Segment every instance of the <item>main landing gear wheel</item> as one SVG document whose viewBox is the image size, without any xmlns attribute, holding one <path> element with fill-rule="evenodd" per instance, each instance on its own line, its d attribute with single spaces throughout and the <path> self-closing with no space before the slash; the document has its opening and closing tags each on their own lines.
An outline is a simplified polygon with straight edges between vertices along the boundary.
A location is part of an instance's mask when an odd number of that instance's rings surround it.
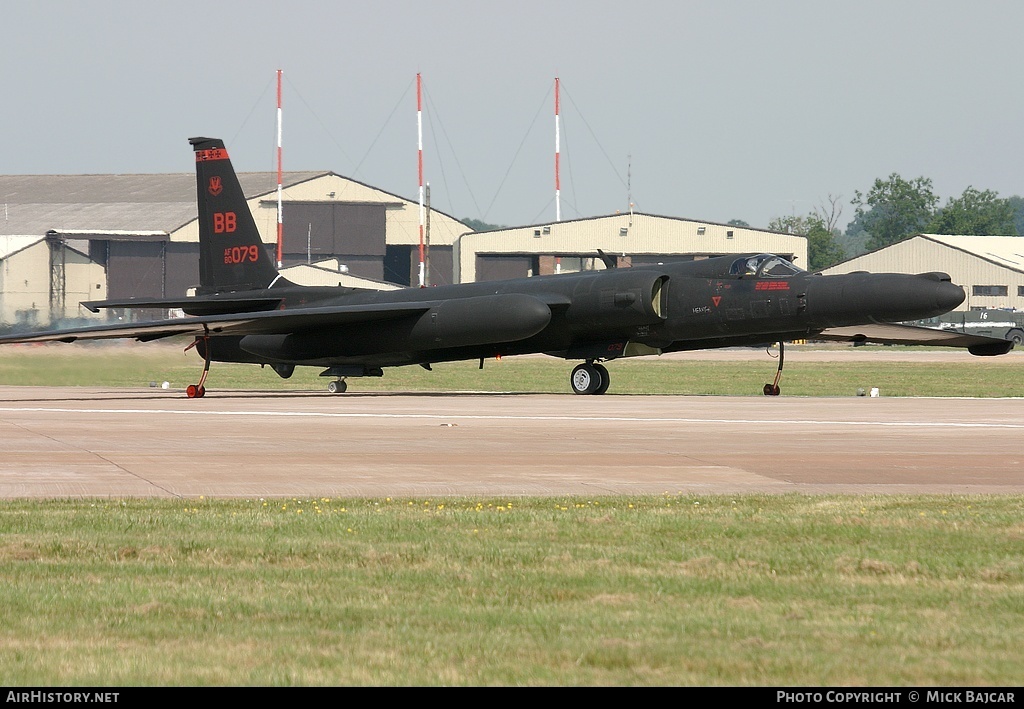
<svg viewBox="0 0 1024 709">
<path fill-rule="evenodd" d="M 332 394 L 337 394 L 344 393 L 347 389 L 347 383 L 343 380 L 337 380 L 329 383 L 327 387 L 328 392 Z"/>
<path fill-rule="evenodd" d="M 602 382 L 594 392 L 594 394 L 599 395 L 606 393 L 610 384 L 610 375 L 606 367 L 599 363 L 595 363 L 591 366 L 599 373 Z"/>
<path fill-rule="evenodd" d="M 610 381 L 608 370 L 602 365 L 588 362 L 577 366 L 573 369 L 570 378 L 570 384 L 574 394 L 602 394 L 607 391 Z"/>
</svg>

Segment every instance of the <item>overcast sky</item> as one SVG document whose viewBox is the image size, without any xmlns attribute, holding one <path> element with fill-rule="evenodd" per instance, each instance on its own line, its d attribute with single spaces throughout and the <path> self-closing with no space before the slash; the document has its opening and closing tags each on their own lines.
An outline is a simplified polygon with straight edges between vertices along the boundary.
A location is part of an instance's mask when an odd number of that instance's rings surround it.
<svg viewBox="0 0 1024 709">
<path fill-rule="evenodd" d="M 390 1 L 95 1 L 11 0 L 3 4 L 0 50 L 4 72 L 0 171 L 7 174 L 191 172 L 194 164 L 187 138 L 198 135 L 224 138 L 237 170 L 276 170 L 276 69 L 284 69 L 284 169 L 329 170 L 415 200 L 417 192 L 415 74 L 422 72 L 425 95 L 424 162 L 434 207 L 458 217 L 511 225 L 554 221 L 554 77 L 562 79 L 562 219 L 627 210 L 629 193 L 639 212 L 722 222 L 738 218 L 760 227 L 779 215 L 805 214 L 833 194 L 845 204 L 841 227 L 853 219 L 852 197 L 891 173 L 931 178 L 942 203 L 971 185 L 1007 196 L 1024 193 L 1021 71 L 1024 4 L 1015 0 L 931 1 L 646 0 Z"/>
</svg>

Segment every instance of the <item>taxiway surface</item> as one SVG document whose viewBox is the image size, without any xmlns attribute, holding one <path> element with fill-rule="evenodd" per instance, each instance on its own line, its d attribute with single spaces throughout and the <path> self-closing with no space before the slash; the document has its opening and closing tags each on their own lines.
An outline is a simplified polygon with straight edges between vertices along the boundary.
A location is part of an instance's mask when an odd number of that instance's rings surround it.
<svg viewBox="0 0 1024 709">
<path fill-rule="evenodd" d="M 1024 493 L 1024 399 L 802 398 L 509 394 L 349 394 L 334 396 L 318 392 L 211 392 L 205 399 L 187 400 L 180 392 L 146 389 L 0 387 L 0 498 L 173 497 L 558 495 L 766 493 Z"/>
</svg>

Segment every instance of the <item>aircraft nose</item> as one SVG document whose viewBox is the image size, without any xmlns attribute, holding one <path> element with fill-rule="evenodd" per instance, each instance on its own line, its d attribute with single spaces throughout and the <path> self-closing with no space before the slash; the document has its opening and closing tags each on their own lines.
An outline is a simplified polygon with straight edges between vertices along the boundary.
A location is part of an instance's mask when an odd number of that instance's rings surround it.
<svg viewBox="0 0 1024 709">
<path fill-rule="evenodd" d="M 940 272 L 930 272 L 917 275 L 917 278 L 934 283 L 932 287 L 927 289 L 934 305 L 934 309 L 938 310 L 944 313 L 952 310 L 961 304 L 966 297 L 963 289 L 951 282 L 951 278 L 948 274 Z"/>
<path fill-rule="evenodd" d="M 952 283 L 949 274 L 937 272 L 917 274 L 875 274 L 860 272 L 843 275 L 825 276 L 809 283 L 807 298 L 807 314 L 815 321 L 835 326 L 875 322 L 902 322 L 938 316 L 954 309 L 964 301 L 965 294 L 962 288 Z"/>
</svg>

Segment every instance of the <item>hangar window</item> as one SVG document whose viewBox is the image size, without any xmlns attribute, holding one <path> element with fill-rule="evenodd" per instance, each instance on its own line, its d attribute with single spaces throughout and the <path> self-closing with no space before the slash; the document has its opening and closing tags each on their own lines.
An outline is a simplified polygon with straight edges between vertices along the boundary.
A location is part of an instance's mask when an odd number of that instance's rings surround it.
<svg viewBox="0 0 1024 709">
<path fill-rule="evenodd" d="M 1018 286 L 1017 292 L 1018 296 L 1024 297 L 1024 286 Z"/>
<path fill-rule="evenodd" d="M 1008 286 L 1004 285 L 976 285 L 972 287 L 972 296 L 1008 296 Z"/>
</svg>

